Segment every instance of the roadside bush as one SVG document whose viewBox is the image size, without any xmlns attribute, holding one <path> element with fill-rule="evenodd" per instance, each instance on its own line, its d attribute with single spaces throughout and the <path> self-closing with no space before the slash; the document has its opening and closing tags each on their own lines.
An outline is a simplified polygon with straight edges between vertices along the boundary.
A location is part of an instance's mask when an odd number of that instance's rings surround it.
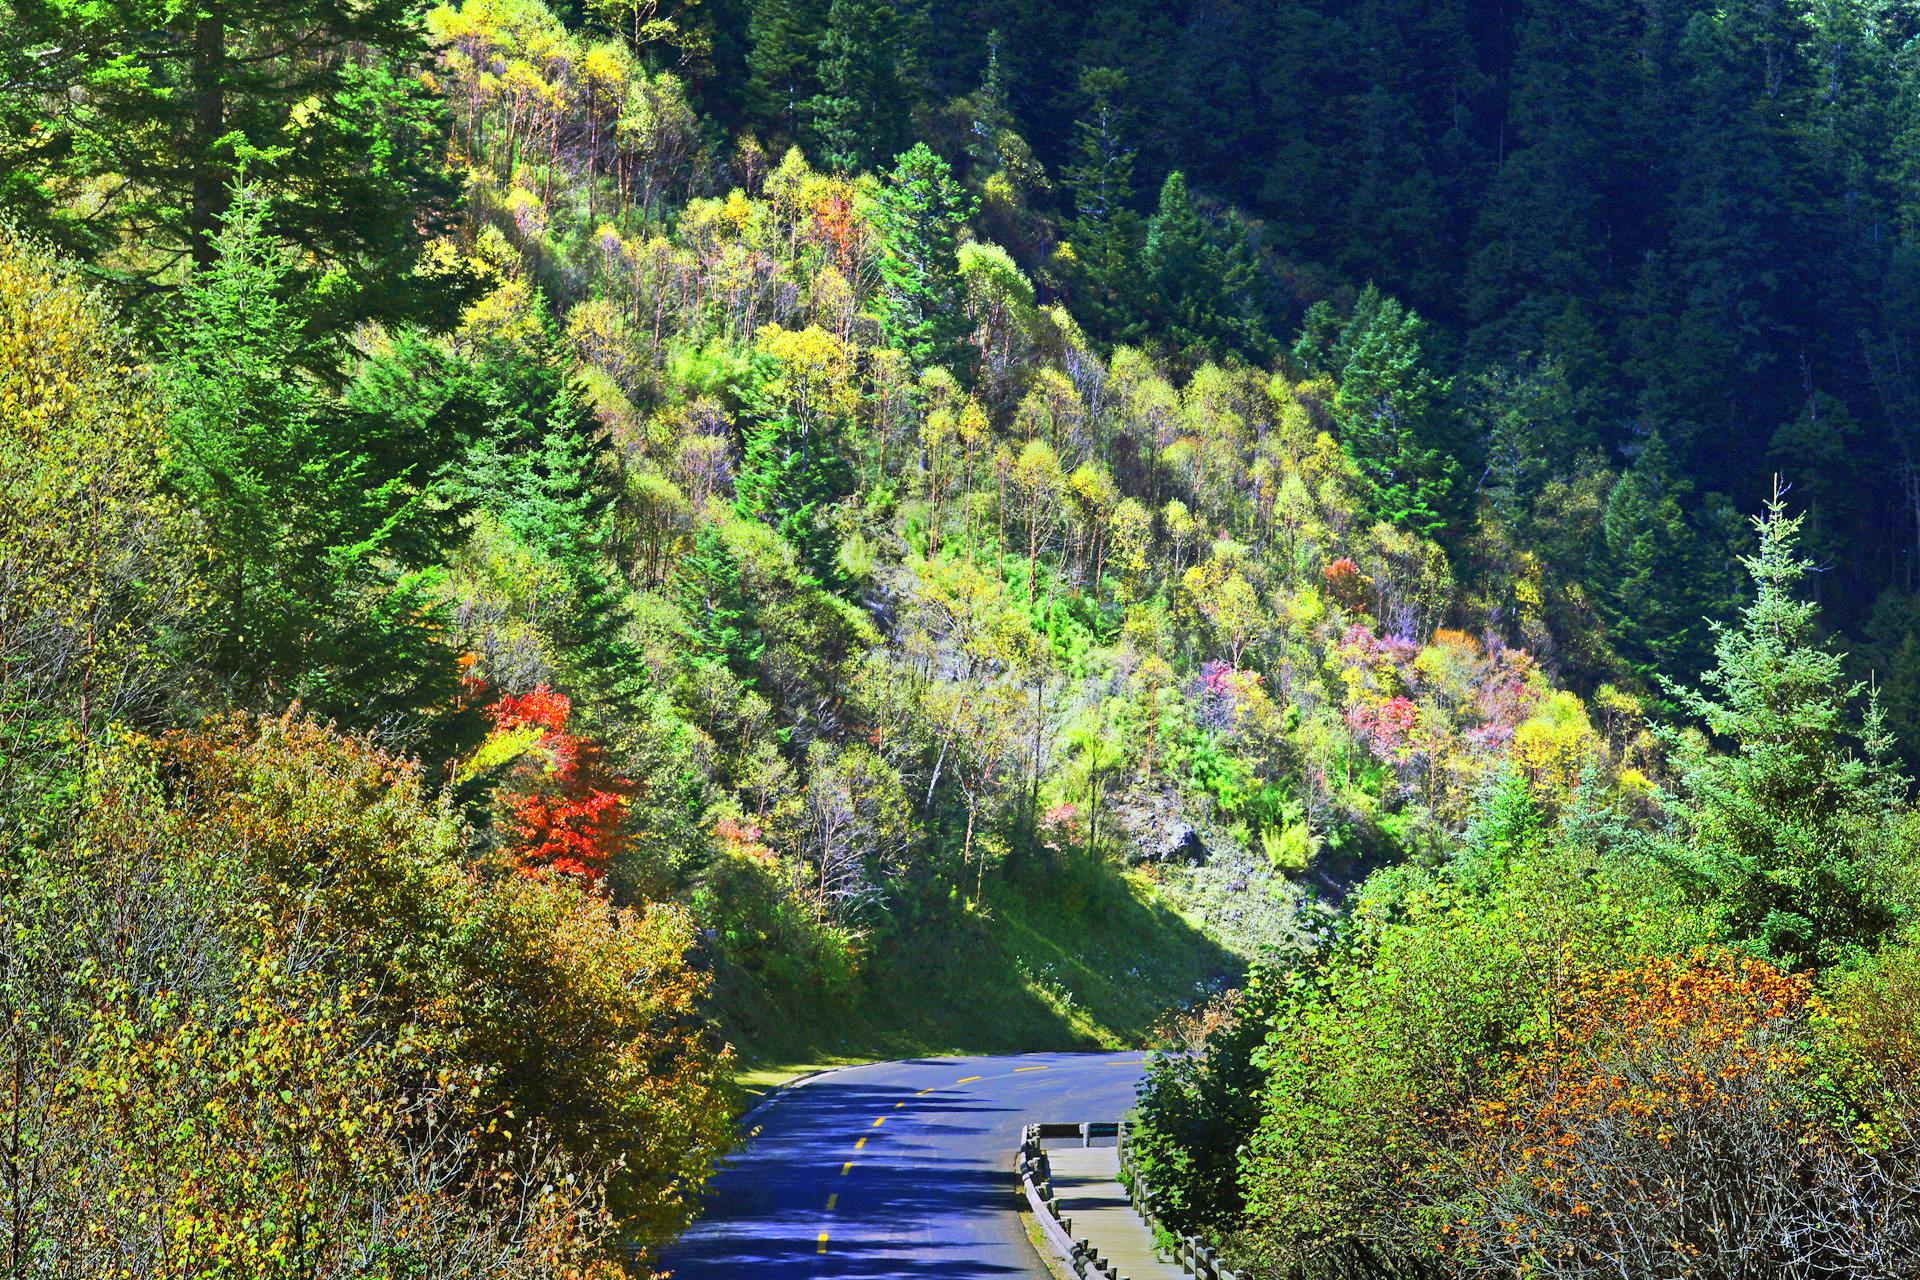
<svg viewBox="0 0 1920 1280">
<path fill-rule="evenodd" d="M 1259 1125 L 1263 1071 L 1255 1060 L 1266 1039 L 1275 1007 L 1273 980 L 1256 971 L 1245 988 L 1208 1002 L 1199 1021 L 1171 1048 L 1155 1057 L 1142 1084 L 1132 1130 L 1133 1153 L 1143 1178 L 1159 1194 L 1168 1224 L 1187 1234 L 1204 1231 L 1213 1235 L 1236 1228 L 1245 1210 L 1238 1183 L 1240 1149 Z"/>
<path fill-rule="evenodd" d="M 1815 1020 L 1830 1016 L 1806 979 L 1750 958 L 1702 951 L 1581 975 L 1558 1000 L 1551 1032 L 1515 1057 L 1511 1077 L 1460 1112 L 1447 1176 L 1465 1184 L 1462 1203 L 1429 1216 L 1459 1268 L 1473 1274 L 1640 1280 L 1671 1277 L 1867 1277 L 1909 1273 L 1920 1257 L 1920 1195 L 1909 1137 L 1871 1147 L 1821 1114 L 1813 1099 L 1820 1085 L 1810 1044 Z"/>
<path fill-rule="evenodd" d="M 1418 1197 L 1432 1198 L 1432 1154 L 1446 1142 L 1448 1120 L 1498 1082 L 1508 1050 L 1546 1033 L 1558 994 L 1583 973 L 1626 956 L 1670 952 L 1688 926 L 1645 897 L 1628 896 L 1620 866 L 1567 844 L 1542 857 L 1511 861 L 1498 885 L 1484 891 L 1467 890 L 1450 875 L 1405 867 L 1372 876 L 1355 902 L 1330 962 L 1282 989 L 1259 1062 L 1267 1076 L 1261 1121 L 1241 1155 L 1248 1228 L 1233 1244 L 1246 1260 L 1312 1275 L 1422 1274 L 1438 1264 L 1435 1237 L 1404 1211 Z"/>
<path fill-rule="evenodd" d="M 695 1011 L 706 981 L 684 962 L 692 931 L 677 909 L 622 910 L 575 883 L 468 864 L 462 830 L 445 805 L 426 798 L 416 768 L 294 716 L 272 720 L 235 718 L 155 741 L 132 740 L 96 757 L 65 829 L 7 862 L 7 960 L 0 972 L 0 1067 L 21 1084 L 17 1142 L 0 1155 L 0 1254 L 19 1274 L 553 1276 L 613 1272 L 615 1230 L 646 1251 L 682 1227 L 729 1131 L 726 1060 Z"/>
</svg>

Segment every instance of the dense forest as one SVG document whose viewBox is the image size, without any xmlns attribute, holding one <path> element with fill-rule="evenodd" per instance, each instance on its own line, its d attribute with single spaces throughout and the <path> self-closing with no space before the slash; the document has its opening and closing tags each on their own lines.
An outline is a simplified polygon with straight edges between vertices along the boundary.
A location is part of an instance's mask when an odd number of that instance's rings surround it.
<svg viewBox="0 0 1920 1280">
<path fill-rule="evenodd" d="M 1178 1220 L 1270 1276 L 1877 1277 L 1920 1274 L 1920 834 L 1909 776 L 1920 747 L 1920 7 L 1889 0 L 1028 3 L 1004 0 L 0 0 L 0 1255 L 10 1276 L 646 1276 L 733 1140 L 743 1069 L 883 1053 L 1150 1044 L 1166 1047 L 1141 1097 L 1139 1156 Z"/>
</svg>

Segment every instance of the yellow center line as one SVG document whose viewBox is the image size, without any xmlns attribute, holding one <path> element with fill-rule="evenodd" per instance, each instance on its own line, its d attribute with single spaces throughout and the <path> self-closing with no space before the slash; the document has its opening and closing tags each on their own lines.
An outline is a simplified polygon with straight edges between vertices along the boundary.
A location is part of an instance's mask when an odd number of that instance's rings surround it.
<svg viewBox="0 0 1920 1280">
<path fill-rule="evenodd" d="M 960 1078 L 956 1083 L 963 1084 L 977 1081 L 984 1078 L 978 1075 Z"/>
<path fill-rule="evenodd" d="M 883 1117 L 876 1118 L 873 1122 L 873 1127 L 880 1127 L 885 1121 L 886 1117 L 882 1116 Z"/>
<path fill-rule="evenodd" d="M 929 1088 L 918 1091 L 915 1095 L 917 1097 L 926 1095 L 934 1092 L 934 1088 Z"/>
<path fill-rule="evenodd" d="M 864 1147 L 868 1139 L 864 1136 L 856 1142 L 854 1149 L 857 1151 Z"/>
<path fill-rule="evenodd" d="M 1045 1065 L 1037 1065 L 1018 1068 L 1013 1069 L 1013 1073 L 1017 1074 L 1019 1073 L 1045 1070 L 1050 1069 Z"/>
<path fill-rule="evenodd" d="M 817 1249 L 817 1254 L 825 1254 L 827 1250 L 828 1232 L 822 1230 L 817 1237 L 818 1242 Z"/>
<path fill-rule="evenodd" d="M 841 1176 L 847 1176 L 855 1163 L 852 1161 L 845 1161 L 841 1169 Z"/>
<path fill-rule="evenodd" d="M 899 1109 L 904 1108 L 905 1104 L 904 1102 L 896 1102 L 895 1109 Z"/>
<path fill-rule="evenodd" d="M 827 1199 L 827 1210 L 830 1212 L 834 1211 L 837 1205 L 837 1193 L 830 1193 Z"/>
</svg>

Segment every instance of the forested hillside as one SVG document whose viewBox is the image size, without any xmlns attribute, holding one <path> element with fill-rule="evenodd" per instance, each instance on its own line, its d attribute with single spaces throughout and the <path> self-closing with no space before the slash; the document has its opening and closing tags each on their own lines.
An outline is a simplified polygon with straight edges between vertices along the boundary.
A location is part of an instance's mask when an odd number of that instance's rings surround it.
<svg viewBox="0 0 1920 1280">
<path fill-rule="evenodd" d="M 739 1071 L 882 1053 L 1171 1044 L 1142 1105 L 1142 1162 L 1192 1227 L 1274 1276 L 1920 1274 L 1915 825 L 1905 764 L 1920 760 L 1920 490 L 1908 323 L 1920 294 L 1919 9 L 1862 0 L 1739 5 L 663 0 L 0 0 L 0 1091 L 0 1254 L 15 1275 L 644 1276 L 731 1141 Z"/>
</svg>

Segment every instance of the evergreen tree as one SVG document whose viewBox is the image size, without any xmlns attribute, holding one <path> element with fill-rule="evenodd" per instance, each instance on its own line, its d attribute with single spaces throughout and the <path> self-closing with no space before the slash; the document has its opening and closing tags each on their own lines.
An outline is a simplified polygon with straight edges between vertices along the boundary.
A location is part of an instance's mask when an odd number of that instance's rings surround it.
<svg viewBox="0 0 1920 1280">
<path fill-rule="evenodd" d="M 627 592 L 611 558 L 616 495 L 607 432 L 568 367 L 566 352 L 550 332 L 517 346 L 486 349 L 472 371 L 483 390 L 475 445 L 463 465 L 468 495 L 524 543 L 563 571 L 569 589 L 565 601 L 556 601 L 543 622 L 568 670 L 564 685 L 585 700 L 592 715 L 611 707 L 634 708 L 649 682 L 642 656 L 625 636 Z"/>
<path fill-rule="evenodd" d="M 853 475 L 842 423 L 830 417 L 807 423 L 762 399 L 746 432 L 741 469 L 736 485 L 740 512 L 766 520 L 793 546 L 803 566 L 815 579 L 831 587 L 842 578 L 838 562 L 840 534 L 832 519 L 833 508 L 853 491 Z"/>
<path fill-rule="evenodd" d="M 1208 326 L 1208 312 L 1218 304 L 1221 286 L 1200 218 L 1190 195 L 1183 172 L 1176 170 L 1167 175 L 1160 189 L 1156 211 L 1149 221 L 1140 260 L 1142 275 L 1151 292 L 1153 319 L 1172 327 L 1171 337 L 1182 346 L 1198 346 L 1204 341 L 1200 332 Z"/>
<path fill-rule="evenodd" d="M 1089 68 L 1082 72 L 1079 88 L 1087 103 L 1084 113 L 1075 123 L 1075 156 L 1062 173 L 1073 200 L 1072 216 L 1066 228 L 1074 255 L 1076 281 L 1075 310 L 1097 329 L 1112 334 L 1125 325 L 1135 304 L 1134 268 L 1142 237 L 1141 222 L 1133 207 L 1137 195 L 1134 176 L 1135 152 L 1127 140 L 1128 124 L 1122 107 L 1127 85 L 1126 73 L 1106 68 Z"/>
<path fill-rule="evenodd" d="M 1695 496 L 1692 485 L 1678 471 L 1663 438 L 1657 432 L 1647 438 L 1632 466 L 1615 483 L 1604 512 L 1598 599 L 1618 651 L 1645 680 L 1667 675 L 1687 680 L 1704 667 L 1710 654 L 1707 619 L 1722 601 L 1721 549 L 1709 544 L 1688 517 Z"/>
<path fill-rule="evenodd" d="M 1868 616 L 1852 665 L 1855 675 L 1871 680 L 1906 764 L 1911 767 L 1920 762 L 1920 595 L 1892 588 L 1882 592 Z"/>
<path fill-rule="evenodd" d="M 960 347 L 970 326 L 962 309 L 957 250 L 959 231 L 974 209 L 974 201 L 954 179 L 948 164 L 921 142 L 898 157 L 895 167 L 875 194 L 873 215 L 885 247 L 880 267 L 883 289 L 879 302 L 883 328 L 890 344 L 905 352 L 916 368 L 941 367 L 964 368 Z"/>
<path fill-rule="evenodd" d="M 746 58 L 748 77 L 746 100 L 750 116 L 764 126 L 780 129 L 790 138 L 798 136 L 819 88 L 814 68 L 819 58 L 822 35 L 817 6 L 806 0 L 753 0 L 747 27 L 748 48 Z"/>
<path fill-rule="evenodd" d="M 1705 731 L 1705 739 L 1670 731 L 1691 837 L 1667 856 L 1678 872 L 1715 908 L 1729 937 L 1750 943 L 1768 955 L 1799 965 L 1830 965 L 1883 938 L 1899 921 L 1883 864 L 1898 849 L 1897 815 L 1908 784 L 1884 758 L 1888 744 L 1877 705 L 1870 705 L 1864 721 L 1853 709 L 1864 687 L 1844 678 L 1842 658 L 1821 643 L 1814 606 L 1796 593 L 1810 565 L 1796 551 L 1800 525 L 1776 494 L 1758 520 L 1759 549 L 1743 561 L 1756 590 L 1733 627 L 1716 628 L 1715 663 L 1696 688 L 1674 686 L 1674 695 Z"/>
<path fill-rule="evenodd" d="M 822 161 L 841 170 L 856 170 L 869 167 L 896 147 L 903 132 L 906 89 L 899 72 L 902 30 L 891 0 L 830 0 L 817 68 L 821 89 L 807 104 Z"/>
<path fill-rule="evenodd" d="M 1677 100 L 1670 258 L 1663 270 L 1671 277 L 1666 305 L 1672 327 L 1654 336 L 1659 348 L 1643 351 L 1650 387 L 1671 419 L 1692 429 L 1669 440 L 1683 466 L 1705 486 L 1731 490 L 1754 480 L 1765 439 L 1754 432 L 1788 416 L 1778 408 L 1803 398 L 1816 275 L 1826 258 L 1825 238 L 1806 222 L 1805 212 L 1819 205 L 1797 131 L 1814 111 L 1810 102 L 1832 73 L 1811 73 L 1797 39 L 1806 22 L 1800 6 L 1739 6 L 1696 15 L 1679 38 L 1678 65 L 1685 77 Z"/>
<path fill-rule="evenodd" d="M 976 188 L 991 174 L 1002 169 L 1004 146 L 1018 134 L 1018 126 L 1009 97 L 1001 54 L 1001 33 L 993 29 L 986 37 L 987 60 L 980 84 L 965 100 L 968 121 L 965 148 L 969 163 L 968 179 Z"/>
<path fill-rule="evenodd" d="M 1575 419 L 1573 392 L 1558 361 L 1548 358 L 1528 368 L 1497 367 L 1476 378 L 1473 397 L 1481 427 L 1479 444 L 1484 463 L 1480 491 L 1495 514 L 1509 529 L 1522 530 L 1535 497 L 1548 479 L 1567 475 L 1583 449 L 1592 444 Z"/>
<path fill-rule="evenodd" d="M 674 590 L 679 604 L 688 621 L 688 635 L 697 661 L 725 663 L 743 682 L 750 683 L 753 667 L 765 645 L 753 624 L 751 604 L 740 586 L 740 562 L 727 542 L 723 528 L 717 522 L 703 525 L 690 552 L 682 558 L 674 574 Z"/>
<path fill-rule="evenodd" d="M 1337 368 L 1338 387 L 1333 406 L 1342 441 L 1368 483 L 1379 516 L 1417 533 L 1432 535 L 1446 526 L 1451 506 L 1454 461 L 1443 448 L 1443 403 L 1451 384 L 1428 370 L 1423 349 L 1424 324 L 1415 314 L 1369 284 L 1328 355 Z"/>
<path fill-rule="evenodd" d="M 333 399 L 295 371 L 333 358 L 304 338 L 303 294 L 287 301 L 289 267 L 266 233 L 264 203 L 256 193 L 243 189 L 221 217 L 213 261 L 188 288 L 173 339 L 173 480 L 205 521 L 214 607 L 210 612 L 209 661 L 245 703 L 273 708 L 293 698 L 346 724 L 406 731 L 451 697 L 456 678 L 433 568 L 444 552 L 458 513 L 440 487 L 446 439 L 429 432 L 398 438 L 377 418 Z"/>
<path fill-rule="evenodd" d="M 1614 246 L 1623 239 L 1640 240 L 1660 193 L 1645 177 L 1657 151 L 1647 133 L 1654 122 L 1643 110 L 1648 74 L 1639 44 L 1648 24 L 1638 8 L 1599 0 L 1558 0 L 1532 6 L 1519 26 L 1505 142 L 1506 152 L 1473 225 L 1472 252 L 1463 295 L 1478 343 L 1489 349 L 1540 350 L 1553 317 L 1567 298 L 1596 296 L 1604 287 L 1622 284 L 1622 257 Z"/>
<path fill-rule="evenodd" d="M 1194 361 L 1233 354 L 1261 355 L 1269 345 L 1255 297 L 1255 269 L 1242 240 L 1236 238 L 1218 244 L 1203 221 L 1189 193 L 1184 174 L 1177 170 L 1169 174 L 1161 188 L 1157 210 L 1149 222 L 1139 260 L 1141 277 L 1149 294 L 1142 322 L 1135 325 L 1135 339 L 1163 336 Z"/>
<path fill-rule="evenodd" d="M 0 196 L 53 232 L 64 247 L 104 262 L 141 299 L 172 283 L 181 260 L 211 267 L 230 188 L 242 173 L 273 202 L 262 223 L 273 236 L 300 246 L 301 259 L 282 270 L 289 281 L 325 276 L 329 286 L 305 303 L 316 319 L 342 327 L 362 319 L 439 318 L 455 309 L 431 278 L 412 271 L 426 229 L 445 224 L 459 187 L 445 165 L 443 101 L 418 75 L 428 52 L 419 35 L 422 0 L 227 0 L 203 4 L 83 3 L 78 0 L 0 0 L 0 24 L 15 63 L 0 116 Z M 83 188 L 92 194 L 83 201 L 63 197 Z M 131 236 L 141 251 L 125 254 Z"/>
</svg>

